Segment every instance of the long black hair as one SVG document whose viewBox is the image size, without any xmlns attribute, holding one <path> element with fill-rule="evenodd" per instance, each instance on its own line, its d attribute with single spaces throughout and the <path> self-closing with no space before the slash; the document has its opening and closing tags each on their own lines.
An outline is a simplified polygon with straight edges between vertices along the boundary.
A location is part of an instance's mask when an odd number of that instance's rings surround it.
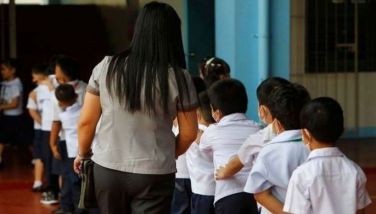
<svg viewBox="0 0 376 214">
<path fill-rule="evenodd" d="M 186 97 L 189 99 L 188 93 L 187 80 L 182 70 L 186 68 L 181 31 L 181 22 L 177 14 L 173 8 L 167 4 L 155 2 L 152 2 L 145 5 L 138 16 L 132 41 L 129 49 L 112 57 L 106 79 L 106 85 L 112 97 L 116 97 L 121 105 L 128 111 L 133 112 L 144 110 L 149 113 L 156 113 L 156 103 L 160 103 L 165 114 L 168 112 L 169 88 L 169 70 L 173 71 L 177 84 L 180 102 Z M 141 104 L 141 97 L 144 90 L 144 105 Z"/>
</svg>

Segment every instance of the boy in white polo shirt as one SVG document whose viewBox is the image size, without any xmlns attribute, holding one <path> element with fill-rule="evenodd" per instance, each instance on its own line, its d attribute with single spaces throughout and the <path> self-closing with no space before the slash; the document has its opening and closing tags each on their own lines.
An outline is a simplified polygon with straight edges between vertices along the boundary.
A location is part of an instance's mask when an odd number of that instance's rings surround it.
<svg viewBox="0 0 376 214">
<path fill-rule="evenodd" d="M 242 83 L 237 80 L 231 79 L 229 80 L 221 80 L 215 83 L 209 88 L 208 92 L 212 109 L 212 116 L 217 123 L 208 127 L 203 134 L 199 146 L 200 150 L 207 159 L 213 161 L 215 169 L 226 164 L 229 158 L 234 156 L 244 141 L 249 135 L 257 132 L 260 128 L 256 123 L 248 119 L 245 114 L 248 102 L 246 91 Z M 215 207 L 215 213 L 229 213 L 233 214 L 240 213 L 257 213 L 257 206 L 252 194 L 243 192 L 243 190 L 250 168 L 245 167 L 236 175 L 229 179 L 216 181 L 214 205 Z"/>
<path fill-rule="evenodd" d="M 234 175 L 238 172 L 245 166 L 253 167 L 252 166 L 259 152 L 264 144 L 268 142 L 275 137 L 271 124 L 274 119 L 270 112 L 269 107 L 270 94 L 277 90 L 281 87 L 292 84 L 289 81 L 279 77 L 271 77 L 266 79 L 257 87 L 256 92 L 259 105 L 258 106 L 258 114 L 261 121 L 267 126 L 256 133 L 250 135 L 245 141 L 240 148 L 235 157 L 231 158 L 225 166 L 223 166 L 216 170 L 216 180 L 225 179 L 229 178 Z"/>
<path fill-rule="evenodd" d="M 268 143 L 264 144 L 253 166 L 246 185 L 244 189 L 245 192 L 253 193 L 257 202 L 262 206 L 261 213 L 282 213 L 283 205 L 289 180 L 294 169 L 305 161 L 308 155 L 308 151 L 302 142 L 302 138 L 300 130 L 299 114 L 302 108 L 310 99 L 308 92 L 301 85 L 289 85 L 283 87 L 271 94 L 269 108 L 274 118 L 275 118 L 272 124 L 274 131 L 277 135 Z"/>
<path fill-rule="evenodd" d="M 62 110 L 59 114 L 61 124 L 65 139 L 67 151 L 67 159 L 62 159 L 63 167 L 63 184 L 62 191 L 68 191 L 64 193 L 64 204 L 62 199 L 61 205 L 62 211 L 67 212 L 78 213 L 77 206 L 78 206 L 80 191 L 80 186 L 81 182 L 78 176 L 73 169 L 73 162 L 78 153 L 78 145 L 77 126 L 80 114 L 81 109 L 81 105 L 77 102 L 78 95 L 77 95 L 73 86 L 68 84 L 60 84 L 55 90 L 55 95 L 58 101 L 59 106 Z"/>
<path fill-rule="evenodd" d="M 215 122 L 211 115 L 210 101 L 206 91 L 199 93 L 199 107 L 197 111 L 197 115 L 199 127 L 199 129 L 196 140 L 190 146 L 186 153 L 186 157 L 187 165 L 190 177 L 192 190 L 191 203 L 191 214 L 214 214 L 214 202 L 215 184 L 213 170 L 214 172 L 214 167 L 213 162 L 208 160 L 204 158 L 199 149 L 200 140 L 202 135 L 206 129 L 209 125 Z"/>
<path fill-rule="evenodd" d="M 335 145 L 344 130 L 344 125 L 343 112 L 338 102 L 331 98 L 325 97 L 313 99 L 308 105 L 303 108 L 300 117 L 303 137 L 305 145 L 311 150 L 307 161 L 296 169 L 293 173 L 289 183 L 284 208 L 284 212 L 304 214 L 315 213 L 338 214 L 355 213 L 359 210 L 361 210 L 371 203 L 369 196 L 365 187 L 366 183 L 366 177 L 360 167 L 345 156 Z"/>
</svg>

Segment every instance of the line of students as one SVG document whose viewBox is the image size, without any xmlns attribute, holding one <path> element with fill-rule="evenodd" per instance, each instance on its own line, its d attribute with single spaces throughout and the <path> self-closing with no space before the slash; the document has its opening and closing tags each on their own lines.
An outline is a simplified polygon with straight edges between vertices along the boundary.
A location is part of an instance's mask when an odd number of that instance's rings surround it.
<svg viewBox="0 0 376 214">
<path fill-rule="evenodd" d="M 85 213 L 86 211 L 77 209 L 80 187 L 80 180 L 78 176 L 73 170 L 73 161 L 78 152 L 77 149 L 78 142 L 77 133 L 77 126 L 84 94 L 86 89 L 86 84 L 82 81 L 78 80 L 78 65 L 76 61 L 69 57 L 65 56 L 57 56 L 53 58 L 50 66 L 44 65 L 33 66 L 32 73 L 33 80 L 38 86 L 29 94 L 28 105 L 29 112 L 35 123 L 35 133 L 33 154 L 34 158 L 38 160 L 35 166 L 35 181 L 33 187 L 34 191 L 43 191 L 41 199 L 41 203 L 46 204 L 52 204 L 60 202 L 60 208 L 53 213 Z M 49 75 L 48 69 L 52 70 L 55 75 Z M 42 169 L 44 172 L 44 180 L 41 175 Z M 46 183 L 41 188 L 43 179 Z"/>
<path fill-rule="evenodd" d="M 264 122 L 267 127 L 261 128 L 245 116 L 248 101 L 245 89 L 240 81 L 232 79 L 216 81 L 207 91 L 199 94 L 200 107 L 197 111 L 199 124 L 199 132 L 196 140 L 186 152 L 186 161 L 192 192 L 190 196 L 187 190 L 184 197 L 174 194 L 172 213 L 260 213 L 300 213 L 354 213 L 365 208 L 371 201 L 365 188 L 366 178 L 362 170 L 335 147 L 335 143 L 341 135 L 344 128 L 342 108 L 333 98 L 318 98 L 311 101 L 308 91 L 302 86 L 277 77 L 273 77 L 265 80 L 257 87 L 257 93 L 260 120 Z M 175 192 L 183 193 L 186 186 L 181 186 L 177 182 Z"/>
</svg>

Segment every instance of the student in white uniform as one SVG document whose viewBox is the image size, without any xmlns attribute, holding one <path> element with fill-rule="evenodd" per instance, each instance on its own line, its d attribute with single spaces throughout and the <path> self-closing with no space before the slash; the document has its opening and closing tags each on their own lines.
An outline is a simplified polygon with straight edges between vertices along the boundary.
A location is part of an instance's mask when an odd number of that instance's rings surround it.
<svg viewBox="0 0 376 214">
<path fill-rule="evenodd" d="M 228 163 L 216 170 L 216 179 L 226 179 L 234 175 L 238 172 L 245 166 L 252 167 L 253 164 L 257 156 L 263 145 L 271 140 L 275 135 L 273 131 L 271 123 L 273 122 L 274 118 L 271 114 L 269 109 L 270 95 L 274 91 L 283 86 L 291 84 L 290 82 L 282 78 L 276 77 L 270 77 L 262 82 L 257 88 L 256 92 L 259 105 L 258 106 L 258 114 L 261 122 L 268 126 L 254 134 L 252 134 L 248 137 L 240 148 L 236 155 L 228 161 Z"/>
<path fill-rule="evenodd" d="M 67 149 L 65 139 L 59 114 L 63 111 L 62 110 L 55 95 L 54 90 L 51 93 L 51 114 L 52 122 L 51 131 L 49 137 L 49 144 L 53 158 L 52 159 L 52 171 L 56 174 L 62 175 L 64 171 L 64 165 L 63 161 L 67 158 Z M 83 101 L 84 94 L 86 90 L 86 84 L 82 81 L 78 80 L 79 65 L 75 60 L 69 57 L 61 55 L 56 57 L 54 61 L 53 67 L 55 75 L 56 80 L 58 84 L 68 84 L 72 85 L 75 91 L 78 96 L 77 101 L 80 105 L 84 102 Z M 71 205 L 70 198 L 65 194 L 70 191 L 66 189 L 62 189 L 60 199 L 61 208 L 57 209 L 68 209 Z M 57 192 L 55 188 L 52 195 L 57 199 Z M 42 201 L 49 201 L 48 197 L 47 199 L 42 198 Z"/>
<path fill-rule="evenodd" d="M 214 203 L 215 183 L 213 175 L 214 167 L 213 162 L 208 160 L 204 158 L 199 149 L 200 140 L 202 135 L 208 126 L 215 122 L 211 115 L 211 110 L 209 97 L 205 91 L 204 91 L 199 94 L 199 107 L 197 110 L 197 114 L 199 129 L 196 140 L 192 143 L 190 147 L 186 153 L 186 159 L 191 182 L 192 191 L 191 210 L 191 214 L 214 214 Z"/>
<path fill-rule="evenodd" d="M 63 160 L 63 185 L 62 190 L 64 190 L 65 204 L 61 204 L 61 208 L 64 213 L 79 213 L 80 210 L 77 208 L 79 200 L 80 192 L 80 186 L 81 182 L 80 179 L 73 169 L 73 162 L 78 153 L 78 145 L 77 126 L 82 106 L 77 101 L 78 96 L 75 91 L 72 85 L 66 84 L 60 84 L 55 90 L 55 95 L 62 110 L 59 114 L 60 119 L 65 139 L 67 151 L 67 158 Z"/>
<path fill-rule="evenodd" d="M 38 64 L 33 66 L 31 73 L 32 75 L 32 81 L 38 86 L 30 92 L 28 97 L 27 108 L 29 113 L 31 117 L 34 121 L 34 131 L 33 148 L 34 170 L 34 183 L 31 191 L 42 191 L 43 171 L 43 163 L 42 159 L 43 155 L 42 150 L 43 146 L 41 124 L 42 126 L 42 113 L 43 109 L 42 107 L 45 100 L 42 96 L 38 96 L 38 91 L 43 90 L 42 87 L 49 87 L 44 84 L 48 79 L 47 65 L 43 64 Z"/>
<path fill-rule="evenodd" d="M 371 201 L 366 189 L 366 177 L 360 167 L 344 155 L 335 145 L 344 130 L 344 121 L 342 109 L 338 102 L 331 98 L 325 97 L 321 97 L 313 100 L 303 108 L 300 119 L 302 128 L 302 133 L 305 145 L 311 150 L 307 161 L 297 168 L 293 173 L 289 183 L 284 208 L 284 212 L 300 214 L 317 214 L 321 213 L 332 214 L 353 214 L 369 205 Z"/>
<path fill-rule="evenodd" d="M 244 191 L 254 194 L 256 200 L 262 207 L 261 213 L 281 213 L 282 211 L 289 180 L 293 171 L 301 164 L 305 161 L 308 155 L 308 151 L 302 142 L 302 138 L 300 130 L 299 114 L 302 108 L 310 99 L 308 92 L 301 86 L 290 85 L 283 87 L 271 94 L 269 109 L 274 118 L 273 124 L 273 128 L 277 136 L 274 138 L 262 148 L 249 175 Z"/>
<path fill-rule="evenodd" d="M 177 171 L 175 175 L 175 187 L 172 202 L 171 210 L 171 214 L 181 214 L 192 213 L 191 209 L 192 205 L 191 204 L 192 190 L 190 176 L 187 164 L 187 157 L 188 149 L 187 152 L 179 156 L 176 161 L 176 165 Z M 204 80 L 198 76 L 196 77 L 191 77 L 197 93 L 198 94 L 201 92 L 206 90 L 206 86 Z M 178 122 L 176 117 L 173 123 L 173 127 L 172 130 L 176 137 L 179 132 Z"/>
<path fill-rule="evenodd" d="M 250 134 L 256 133 L 260 128 L 256 123 L 248 119 L 245 114 L 248 102 L 247 94 L 244 86 L 240 81 L 233 79 L 221 80 L 215 83 L 209 88 L 208 93 L 212 109 L 212 114 L 213 118 L 217 123 L 210 126 L 206 129 L 201 138 L 199 146 L 200 150 L 205 158 L 213 161 L 215 169 L 227 163 L 230 158 L 236 154 L 242 144 Z M 229 179 L 223 180 L 217 180 L 215 183 L 215 200 L 214 198 L 215 213 L 257 213 L 257 206 L 252 194 L 243 192 L 243 189 L 247 179 L 250 169 L 249 167 L 245 167 L 236 175 Z"/>
<path fill-rule="evenodd" d="M 214 83 L 219 80 L 229 79 L 230 77 L 230 67 L 227 62 L 226 63 L 223 59 L 216 57 L 209 57 L 203 59 L 199 66 L 200 73 L 200 77 L 204 80 L 205 83 L 208 88 Z"/>
<path fill-rule="evenodd" d="M 55 61 L 54 71 L 55 73 L 56 79 L 59 84 L 69 84 L 73 86 L 78 96 L 77 102 L 82 105 L 87 84 L 84 82 L 78 79 L 79 70 L 79 66 L 77 62 L 73 59 L 69 57 L 65 56 L 59 56 Z M 58 148 L 58 144 L 59 136 L 61 129 L 61 123 L 59 115 L 62 110 L 59 106 L 56 98 L 53 93 L 52 102 L 52 110 L 53 120 L 50 137 L 50 145 L 53 155 L 55 159 L 61 159 L 61 155 Z M 62 134 L 60 140 L 64 140 L 64 135 Z"/>
<path fill-rule="evenodd" d="M 21 117 L 23 113 L 22 103 L 23 95 L 23 86 L 20 80 L 16 75 L 17 65 L 17 60 L 13 59 L 9 59 L 4 61 L 0 63 L 1 67 L 1 75 L 4 82 L 1 82 L 0 101 L 0 110 L 1 114 L 0 127 L 0 169 L 3 164 L 2 160 L 2 156 L 4 148 L 4 144 L 11 144 L 15 145 L 21 143 L 20 134 L 19 130 L 23 122 Z"/>
</svg>

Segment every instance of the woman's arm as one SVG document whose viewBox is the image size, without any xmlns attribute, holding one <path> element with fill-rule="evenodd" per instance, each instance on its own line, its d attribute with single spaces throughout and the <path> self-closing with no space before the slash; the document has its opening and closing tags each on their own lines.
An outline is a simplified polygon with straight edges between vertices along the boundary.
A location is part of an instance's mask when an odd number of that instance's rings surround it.
<svg viewBox="0 0 376 214">
<path fill-rule="evenodd" d="M 102 113 L 100 101 L 100 97 L 91 93 L 87 92 L 85 96 L 84 103 L 82 108 L 80 117 L 78 125 L 78 138 L 79 146 L 78 144 L 79 152 L 74 162 L 74 169 L 77 174 L 80 170 L 81 160 L 85 158 L 90 158 L 91 150 L 91 145 L 93 141 L 95 134 L 96 127 Z"/>
<path fill-rule="evenodd" d="M 185 111 L 179 112 L 177 113 L 177 117 L 179 128 L 179 133 L 177 137 L 176 138 L 176 144 L 175 157 L 182 155 L 180 154 L 184 154 L 194 140 L 196 139 L 198 126 L 197 119 L 196 109 L 194 109 L 190 111 Z"/>
</svg>

